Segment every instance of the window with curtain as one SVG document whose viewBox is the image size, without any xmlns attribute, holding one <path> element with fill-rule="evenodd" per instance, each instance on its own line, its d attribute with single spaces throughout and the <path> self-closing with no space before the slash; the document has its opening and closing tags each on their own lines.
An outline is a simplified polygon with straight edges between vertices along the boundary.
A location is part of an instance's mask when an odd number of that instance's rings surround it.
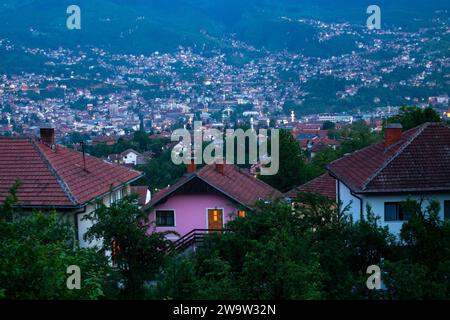
<svg viewBox="0 0 450 320">
<path fill-rule="evenodd" d="M 394 202 L 386 202 L 385 205 L 384 221 L 401 221 L 403 220 L 403 216 L 401 208 L 400 203 Z"/>
<path fill-rule="evenodd" d="M 385 209 L 384 220 L 387 221 L 406 221 L 410 219 L 411 217 L 411 213 L 405 210 L 401 202 L 385 202 Z"/>
<path fill-rule="evenodd" d="M 175 226 L 174 216 L 175 214 L 173 210 L 156 210 L 156 226 L 159 227 L 171 227 Z"/>
</svg>

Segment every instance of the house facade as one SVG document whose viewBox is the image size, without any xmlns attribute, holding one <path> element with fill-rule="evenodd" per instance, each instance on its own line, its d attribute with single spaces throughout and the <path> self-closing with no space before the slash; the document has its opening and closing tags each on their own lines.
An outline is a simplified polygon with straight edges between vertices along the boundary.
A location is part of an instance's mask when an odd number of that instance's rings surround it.
<svg viewBox="0 0 450 320">
<path fill-rule="evenodd" d="M 138 159 L 143 157 L 140 153 L 133 149 L 128 149 L 120 154 L 122 161 L 124 164 L 128 164 L 137 165 L 138 163 Z"/>
<path fill-rule="evenodd" d="M 132 166 L 143 165 L 147 164 L 151 159 L 152 158 L 152 154 L 151 152 L 147 152 L 141 153 L 135 150 L 130 148 L 119 154 L 111 154 L 106 157 L 106 161 L 107 160 L 112 163 L 130 165 Z"/>
<path fill-rule="evenodd" d="M 251 210 L 258 200 L 272 200 L 283 195 L 280 192 L 263 182 L 255 178 L 249 173 L 233 165 L 225 164 L 206 165 L 198 171 L 193 164 L 188 166 L 188 173 L 172 186 L 155 194 L 152 199 L 143 209 L 149 213 L 150 221 L 155 223 L 155 230 L 159 232 L 166 231 L 173 231 L 179 234 L 168 236 L 172 240 L 176 240 L 197 229 L 210 230 L 222 230 L 229 221 L 238 217 L 245 217 L 247 210 Z"/>
<path fill-rule="evenodd" d="M 121 166 L 109 163 L 81 152 L 76 151 L 55 143 L 54 128 L 41 128 L 41 139 L 25 138 L 0 138 L 0 205 L 8 195 L 11 187 L 17 179 L 20 183 L 18 191 L 18 209 L 24 213 L 36 210 L 47 212 L 54 210 L 66 219 L 73 226 L 77 238 L 81 247 L 92 246 L 96 243 L 88 243 L 82 238 L 92 224 L 90 220 L 82 219 L 95 210 L 97 203 L 101 202 L 108 206 L 131 192 L 130 184 L 143 176 L 140 172 Z"/>
<path fill-rule="evenodd" d="M 398 235 L 404 222 L 408 220 L 408 213 L 401 207 L 401 202 L 409 198 L 422 202 L 423 209 L 433 200 L 438 201 L 440 205 L 440 219 L 450 219 L 450 129 L 448 125 L 437 123 L 427 123 L 402 133 L 402 127 L 398 124 L 387 125 L 385 129 L 385 141 L 375 144 L 330 163 L 327 168 L 330 175 L 335 178 L 336 199 L 342 208 L 349 206 L 349 212 L 355 221 L 367 215 L 367 204 L 371 207 L 373 213 L 379 216 L 381 225 L 387 226 L 393 234 Z"/>
</svg>

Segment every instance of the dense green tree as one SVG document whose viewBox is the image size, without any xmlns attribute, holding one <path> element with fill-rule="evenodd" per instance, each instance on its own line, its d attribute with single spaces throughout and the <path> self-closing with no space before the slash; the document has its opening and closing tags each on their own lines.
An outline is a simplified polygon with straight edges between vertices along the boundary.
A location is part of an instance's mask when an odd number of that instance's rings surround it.
<svg viewBox="0 0 450 320">
<path fill-rule="evenodd" d="M 334 122 L 330 121 L 325 121 L 322 126 L 322 129 L 325 130 L 330 130 L 335 129 L 336 126 Z"/>
<path fill-rule="evenodd" d="M 331 162 L 337 159 L 341 156 L 339 149 L 335 150 L 330 147 L 325 148 L 325 149 L 318 151 L 315 155 L 307 165 L 307 169 L 311 177 L 315 177 L 320 175 L 326 172 L 326 166 Z"/>
<path fill-rule="evenodd" d="M 294 187 L 303 183 L 310 179 L 309 173 L 306 169 L 305 161 L 305 157 L 298 143 L 295 139 L 290 131 L 281 129 L 279 132 L 279 164 L 280 164 L 278 173 L 274 175 L 260 176 L 260 179 L 277 189 L 283 192 L 287 191 Z"/>
<path fill-rule="evenodd" d="M 415 127 L 427 122 L 440 122 L 441 120 L 440 116 L 432 107 L 428 107 L 423 109 L 415 106 L 401 106 L 399 114 L 389 118 L 388 121 L 390 123 L 398 123 L 402 124 L 403 130 L 407 130 Z"/>
<path fill-rule="evenodd" d="M 439 202 L 431 201 L 425 209 L 421 202 L 407 200 L 402 204 L 404 212 L 407 212 L 410 217 L 409 221 L 404 224 L 401 230 L 400 238 L 403 245 L 402 252 L 395 260 L 386 261 L 384 278 L 388 289 L 387 293 L 389 298 L 396 299 L 450 299 L 450 222 L 439 219 Z"/>
<path fill-rule="evenodd" d="M 117 154 L 121 153 L 126 150 L 132 148 L 139 152 L 144 152 L 149 151 L 153 152 L 155 157 L 159 157 L 162 152 L 165 145 L 170 142 L 169 139 L 164 138 L 158 139 L 150 139 L 147 132 L 142 131 L 135 131 L 133 134 L 133 138 L 131 141 L 123 139 L 122 137 L 118 140 L 116 144 L 112 145 L 100 144 L 94 146 L 90 146 L 87 151 L 94 156 L 99 157 L 103 157 L 107 156 L 111 154 Z"/>
<path fill-rule="evenodd" d="M 366 270 L 369 265 L 381 263 L 381 257 L 389 254 L 389 248 L 393 240 L 386 228 L 379 227 L 373 214 L 361 221 L 352 222 L 346 213 L 338 210 L 331 200 L 315 194 L 306 194 L 297 200 L 302 203 L 294 208 L 282 203 L 265 204 L 261 203 L 244 218 L 239 218 L 229 223 L 226 227 L 231 231 L 221 235 L 213 235 L 209 237 L 202 248 L 190 256 L 173 260 L 165 270 L 152 297 L 159 298 L 212 299 L 355 299 L 380 298 L 377 294 L 367 289 L 366 284 L 367 277 Z"/>
<path fill-rule="evenodd" d="M 382 135 L 378 133 L 373 132 L 371 128 L 367 125 L 365 121 L 361 120 L 353 123 L 348 127 L 342 129 L 340 133 L 341 142 L 341 146 L 338 152 L 342 155 L 356 151 L 382 140 Z"/>
<path fill-rule="evenodd" d="M 104 254 L 111 253 L 115 267 L 119 270 L 124 280 L 124 286 L 123 297 L 128 298 L 140 298 L 144 297 L 145 289 L 145 283 L 150 280 L 160 269 L 172 248 L 172 242 L 166 239 L 167 233 L 163 233 L 153 232 L 152 222 L 149 221 L 148 215 L 138 208 L 135 197 L 126 197 L 120 201 L 113 203 L 109 208 L 99 202 L 99 208 L 89 216 L 87 218 L 95 222 L 85 235 L 85 239 L 91 241 L 96 240 L 100 240 L 102 244 L 98 252 Z"/>
<path fill-rule="evenodd" d="M 165 151 L 158 157 L 153 158 L 145 165 L 139 167 L 139 170 L 143 171 L 145 175 L 143 179 L 139 182 L 148 186 L 152 192 L 156 192 L 174 183 L 186 173 L 186 169 L 184 165 L 176 165 L 172 162 L 171 157 L 171 149 Z"/>
<path fill-rule="evenodd" d="M 97 253 L 92 249 L 80 249 L 74 239 L 73 228 L 55 212 L 22 214 L 14 209 L 17 199 L 16 193 L 19 184 L 15 184 L 0 210 L 0 298 L 15 299 L 91 299 L 114 298 L 117 292 L 115 284 L 115 272 L 109 265 L 106 257 Z M 77 265 L 81 272 L 81 285 L 80 289 L 69 290 L 66 283 L 68 277 L 67 268 L 72 265 Z"/>
</svg>

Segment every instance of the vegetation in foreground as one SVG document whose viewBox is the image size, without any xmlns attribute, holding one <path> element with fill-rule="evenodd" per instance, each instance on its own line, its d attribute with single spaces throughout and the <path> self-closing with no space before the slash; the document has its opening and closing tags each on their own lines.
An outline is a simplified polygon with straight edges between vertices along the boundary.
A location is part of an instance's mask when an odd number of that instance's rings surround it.
<svg viewBox="0 0 450 320">
<path fill-rule="evenodd" d="M 96 250 L 79 248 L 74 240 L 71 229 L 53 213 L 34 213 L 26 216 L 18 215 L 14 209 L 14 190 L 1 210 L 0 229 L 0 296 L 7 299 L 450 299 L 450 222 L 438 220 L 439 205 L 433 201 L 424 211 L 417 202 L 408 201 L 403 204 L 412 217 L 403 227 L 400 239 L 395 239 L 386 228 L 379 227 L 375 213 L 370 213 L 366 219 L 354 222 L 330 201 L 318 195 L 305 194 L 297 200 L 303 204 L 295 208 L 283 203 L 261 204 L 244 218 L 238 218 L 227 226 L 231 231 L 221 235 L 215 234 L 208 237 L 204 245 L 195 252 L 181 255 L 175 253 L 170 242 L 160 233 L 148 234 L 148 224 L 131 197 L 109 208 L 101 207 L 93 217 L 99 222 L 88 232 L 87 239 L 103 238 L 102 246 Z M 367 268 L 371 265 L 380 265 L 385 290 L 367 290 Z M 68 276 L 66 270 L 69 265 L 79 265 L 82 275 L 81 290 L 68 290 L 66 284 Z M 114 265 L 111 260 L 110 252 L 114 252 Z"/>
</svg>

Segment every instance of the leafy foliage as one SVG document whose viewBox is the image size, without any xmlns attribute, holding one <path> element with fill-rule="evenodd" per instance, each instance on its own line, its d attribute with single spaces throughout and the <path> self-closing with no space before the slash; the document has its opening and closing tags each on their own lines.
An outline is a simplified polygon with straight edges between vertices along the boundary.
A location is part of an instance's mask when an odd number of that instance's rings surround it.
<svg viewBox="0 0 450 320">
<path fill-rule="evenodd" d="M 100 299 L 107 296 L 113 298 L 116 293 L 114 282 L 114 272 L 110 267 L 105 256 L 99 255 L 92 249 L 82 249 L 77 246 L 74 240 L 73 228 L 56 213 L 40 213 L 20 214 L 14 211 L 16 200 L 17 183 L 11 190 L 11 194 L 0 212 L 0 298 L 15 299 Z M 69 290 L 66 285 L 66 281 L 69 276 L 66 272 L 69 265 L 76 265 L 80 267 L 81 273 L 81 290 Z"/>
<path fill-rule="evenodd" d="M 424 109 L 419 108 L 415 106 L 401 106 L 399 114 L 388 119 L 389 123 L 398 123 L 402 124 L 403 130 L 407 130 L 415 127 L 427 122 L 440 122 L 441 120 L 440 116 L 432 107 L 428 107 Z"/>
<path fill-rule="evenodd" d="M 392 239 L 386 229 L 378 227 L 374 217 L 355 223 L 348 219 L 344 212 L 340 212 L 331 201 L 317 195 L 310 194 L 301 199 L 302 204 L 293 211 L 292 207 L 281 203 L 268 204 L 260 203 L 256 209 L 244 218 L 239 218 L 229 223 L 227 227 L 233 231 L 222 235 L 212 235 L 204 247 L 193 255 L 171 261 L 163 274 L 153 294 L 155 298 L 194 299 L 349 299 L 374 297 L 365 286 L 367 266 L 380 262 L 381 256 L 387 252 Z"/>
<path fill-rule="evenodd" d="M 123 277 L 125 286 L 123 294 L 125 298 L 142 298 L 144 294 L 144 285 L 146 281 L 150 280 L 155 273 L 158 272 L 171 248 L 172 243 L 164 237 L 168 234 L 153 232 L 151 225 L 146 214 L 138 208 L 134 197 L 126 197 L 119 202 L 113 203 L 109 208 L 103 204 L 99 204 L 99 208 L 88 217 L 94 224 L 85 235 L 85 239 L 91 241 L 96 240 L 100 240 L 102 244 L 99 252 L 104 255 L 113 252 L 113 259 L 115 266 L 120 272 Z"/>
<path fill-rule="evenodd" d="M 432 200 L 424 210 L 422 208 L 422 203 L 411 200 L 408 200 L 403 203 L 404 208 L 411 216 L 410 220 L 403 225 L 401 232 L 401 241 L 405 246 L 403 255 L 397 261 L 387 261 L 385 275 L 389 298 L 400 299 L 448 299 L 450 296 L 450 282 L 448 281 L 450 274 L 450 225 L 449 221 L 442 221 L 439 217 L 439 203 Z"/>
<path fill-rule="evenodd" d="M 179 178 L 181 178 L 186 171 L 185 165 L 176 165 L 172 162 L 171 157 L 171 151 L 170 149 L 163 152 L 160 156 L 150 160 L 147 164 L 139 167 L 139 170 L 143 171 L 146 175 L 139 182 L 146 185 L 153 191 L 157 191 L 175 183 Z"/>
<path fill-rule="evenodd" d="M 305 163 L 305 157 L 300 148 L 299 144 L 288 130 L 280 130 L 279 137 L 279 161 L 280 165 L 278 173 L 276 175 L 264 176 L 260 176 L 260 179 L 269 184 L 273 187 L 283 192 L 287 191 L 301 183 L 307 181 L 309 177 L 306 176 Z"/>
<path fill-rule="evenodd" d="M 87 151 L 94 156 L 99 157 L 103 157 L 107 156 L 111 154 L 117 154 L 121 153 L 126 150 L 132 148 L 139 152 L 152 151 L 156 157 L 160 155 L 163 151 L 164 145 L 168 143 L 169 139 L 153 139 L 149 138 L 148 134 L 142 131 L 137 131 L 133 133 L 133 137 L 130 141 L 123 138 L 119 138 L 118 142 L 113 145 L 100 144 L 92 146 Z"/>
</svg>

